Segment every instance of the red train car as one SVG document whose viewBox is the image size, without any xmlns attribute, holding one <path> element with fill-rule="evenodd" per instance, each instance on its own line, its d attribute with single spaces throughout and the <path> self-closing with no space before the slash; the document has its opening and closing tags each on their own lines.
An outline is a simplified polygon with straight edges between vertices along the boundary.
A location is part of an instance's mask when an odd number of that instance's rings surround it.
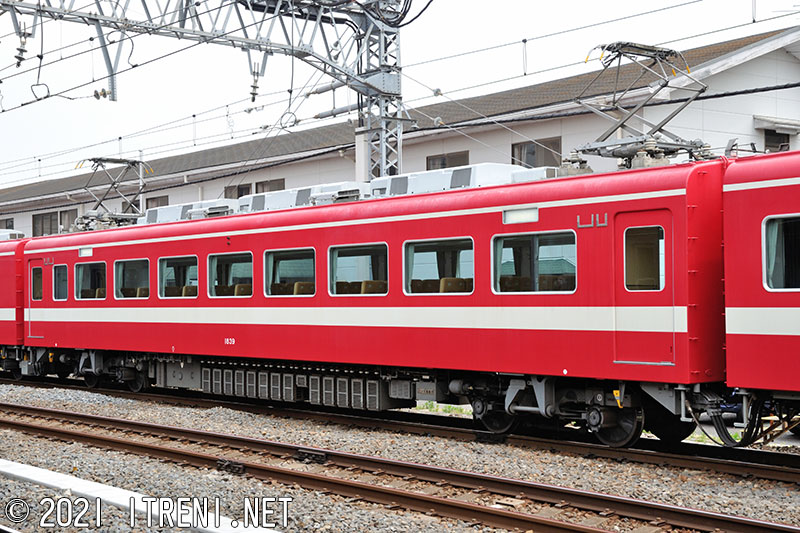
<svg viewBox="0 0 800 533">
<path fill-rule="evenodd" d="M 413 404 L 417 400 L 471 403 L 475 417 L 493 431 L 505 431 L 524 414 L 578 421 L 610 446 L 630 445 L 646 426 L 663 439 L 681 440 L 695 427 L 686 404 L 715 415 L 726 393 L 725 310 L 723 278 L 734 284 L 723 258 L 723 180 L 728 204 L 739 166 L 758 170 L 763 179 L 784 179 L 777 168 L 800 168 L 796 153 L 733 164 L 721 160 L 632 171 L 514 183 L 515 166 L 487 165 L 391 178 L 368 200 L 24 240 L 24 339 L 7 345 L 5 367 L 24 375 L 77 372 L 92 386 L 105 377 L 125 381 L 135 390 L 151 385 L 194 389 L 216 394 L 374 410 Z M 480 173 L 491 186 L 395 196 L 390 192 L 405 191 L 410 180 L 445 179 L 452 185 L 467 183 Z M 730 245 L 726 253 L 749 253 Z M 727 365 L 747 375 L 747 366 Z M 728 326 L 734 318 L 728 302 Z"/>
<path fill-rule="evenodd" d="M 726 171 L 724 180 L 726 312 L 728 384 L 733 387 L 784 392 L 787 397 L 800 398 L 800 280 L 800 171 L 795 153 L 788 157 L 781 155 L 735 160 Z"/>
<path fill-rule="evenodd" d="M 23 344 L 23 251 L 24 241 L 16 240 L 0 241 L 0 346 L 17 346 Z"/>
</svg>

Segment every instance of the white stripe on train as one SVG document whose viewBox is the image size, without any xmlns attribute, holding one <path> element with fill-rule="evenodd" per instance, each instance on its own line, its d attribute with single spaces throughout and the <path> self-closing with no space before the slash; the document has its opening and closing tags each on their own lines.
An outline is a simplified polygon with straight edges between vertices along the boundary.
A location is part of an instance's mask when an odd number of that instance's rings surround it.
<svg viewBox="0 0 800 533">
<path fill-rule="evenodd" d="M 761 308 L 749 307 L 747 308 L 726 308 L 726 331 L 730 334 L 800 336 L 800 308 L 777 308 L 767 307 Z"/>
<path fill-rule="evenodd" d="M 581 331 L 687 332 L 687 307 L 555 307 L 272 307 L 188 307 L 140 308 L 126 307 L 25 309 L 25 318 L 37 322 L 84 323 L 197 324 L 364 327 L 381 327 L 459 329 L 550 330 Z M 3 313 L 7 320 L 13 319 L 13 313 Z"/>
</svg>

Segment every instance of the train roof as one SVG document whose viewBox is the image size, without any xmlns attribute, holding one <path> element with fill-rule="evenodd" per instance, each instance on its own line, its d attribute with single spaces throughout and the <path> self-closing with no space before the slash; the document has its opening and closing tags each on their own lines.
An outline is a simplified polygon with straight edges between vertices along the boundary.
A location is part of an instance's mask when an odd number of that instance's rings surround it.
<svg viewBox="0 0 800 533">
<path fill-rule="evenodd" d="M 282 210 L 239 214 L 213 218 L 133 226 L 33 238 L 28 240 L 25 247 L 27 251 L 127 244 L 185 235 L 187 239 L 210 235 L 243 234 L 256 231 L 261 228 L 284 227 L 288 229 L 299 225 L 327 223 L 333 227 L 340 222 L 463 210 L 466 215 L 472 209 L 496 206 L 535 206 L 542 203 L 569 199 L 592 198 L 602 202 L 602 197 L 668 190 L 685 189 L 693 172 L 703 165 L 721 165 L 720 160 L 706 162 L 690 163 L 609 173 L 545 179 L 534 181 L 428 193 L 375 198 L 329 205 L 296 207 Z"/>
</svg>

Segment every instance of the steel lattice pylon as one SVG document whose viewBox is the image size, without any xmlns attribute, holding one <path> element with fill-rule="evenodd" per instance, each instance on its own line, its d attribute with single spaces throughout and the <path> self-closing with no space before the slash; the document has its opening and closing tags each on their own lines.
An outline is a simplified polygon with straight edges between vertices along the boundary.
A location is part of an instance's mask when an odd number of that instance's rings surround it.
<svg viewBox="0 0 800 533">
<path fill-rule="evenodd" d="M 188 0 L 95 0 L 92 9 L 76 9 L 76 0 L 44 0 L 38 3 L 28 1 L 0 0 L 0 15 L 8 13 L 23 48 L 25 40 L 34 37 L 38 24 L 44 18 L 93 26 L 96 30 L 109 76 L 110 100 L 118 97 L 115 76 L 119 66 L 122 44 L 134 34 L 147 34 L 222 45 L 247 51 L 249 71 L 257 78 L 264 75 L 269 56 L 278 53 L 298 58 L 336 79 L 326 89 L 347 86 L 359 94 L 360 121 L 370 143 L 370 176 L 399 174 L 402 130 L 399 49 L 399 31 L 378 14 L 394 15 L 400 11 L 403 0 L 367 0 L 357 3 L 346 0 L 313 1 L 309 0 L 210 0 L 202 3 Z M 122 37 L 110 43 L 103 30 L 119 31 Z"/>
</svg>

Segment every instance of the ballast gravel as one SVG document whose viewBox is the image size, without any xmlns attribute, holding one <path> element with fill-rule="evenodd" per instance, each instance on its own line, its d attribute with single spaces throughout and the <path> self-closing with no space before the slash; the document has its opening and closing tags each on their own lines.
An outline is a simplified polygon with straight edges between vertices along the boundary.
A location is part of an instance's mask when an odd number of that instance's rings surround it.
<svg viewBox="0 0 800 533">
<path fill-rule="evenodd" d="M 454 441 L 446 438 L 402 434 L 384 430 L 347 427 L 338 424 L 244 412 L 222 407 L 204 408 L 168 405 L 120 398 L 82 390 L 32 388 L 0 384 L 0 401 L 68 410 L 333 449 L 583 489 L 800 526 L 800 484 L 769 481 L 681 468 L 621 462 L 609 459 L 581 457 L 565 453 L 519 448 L 512 445 Z M 264 496 L 292 495 L 291 521 L 285 531 L 440 531 L 444 528 L 457 531 L 476 531 L 482 528 L 414 513 L 390 511 L 385 508 L 276 484 L 269 486 L 274 494 L 265 494 L 260 482 L 209 471 L 195 470 L 143 458 L 4 432 L 0 434 L 0 457 L 68 473 L 147 494 L 164 497 L 225 495 L 226 505 L 240 508 L 243 495 Z M 5 496 L 4 487 L 0 477 L 0 496 Z"/>
</svg>

